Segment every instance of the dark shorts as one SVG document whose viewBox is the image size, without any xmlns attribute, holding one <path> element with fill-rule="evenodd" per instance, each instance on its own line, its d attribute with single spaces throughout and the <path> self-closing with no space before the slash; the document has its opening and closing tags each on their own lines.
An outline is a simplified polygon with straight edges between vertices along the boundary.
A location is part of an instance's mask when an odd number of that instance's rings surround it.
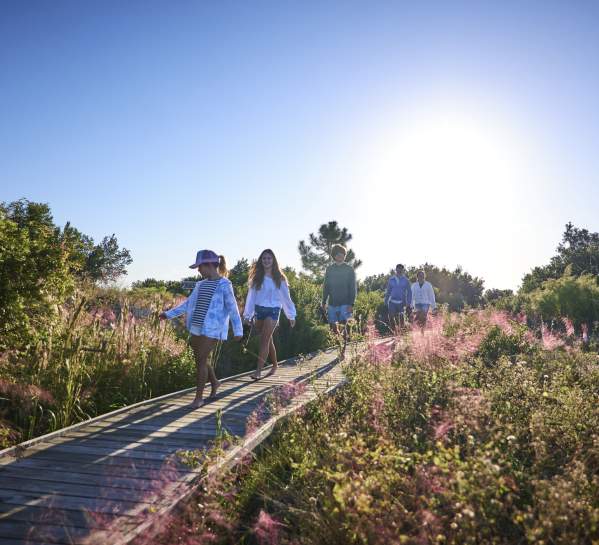
<svg viewBox="0 0 599 545">
<path fill-rule="evenodd" d="M 267 307 L 256 305 L 255 308 L 256 320 L 264 320 L 268 318 L 272 319 L 276 322 L 278 322 L 280 316 L 281 308 L 279 307 Z"/>
<path fill-rule="evenodd" d="M 416 303 L 415 306 L 415 310 L 427 314 L 429 310 L 430 306 L 429 304 L 420 304 Z"/>
</svg>

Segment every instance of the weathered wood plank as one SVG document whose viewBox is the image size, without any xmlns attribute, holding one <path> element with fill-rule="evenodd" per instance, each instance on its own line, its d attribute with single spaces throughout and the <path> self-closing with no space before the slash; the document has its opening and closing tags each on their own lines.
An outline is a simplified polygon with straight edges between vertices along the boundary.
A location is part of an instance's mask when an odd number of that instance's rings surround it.
<svg viewBox="0 0 599 545">
<path fill-rule="evenodd" d="M 74 432 L 62 437 L 71 440 L 81 440 L 86 443 L 92 441 L 105 442 L 107 447 L 111 443 L 135 443 L 140 448 L 146 448 L 153 449 L 157 447 L 165 449 L 175 450 L 181 448 L 190 448 L 189 440 L 164 437 L 153 434 L 130 434 L 118 432 L 104 433 L 94 433 Z"/>
<path fill-rule="evenodd" d="M 86 528 L 66 527 L 60 525 L 40 524 L 32 525 L 28 522 L 18 521 L 0 520 L 0 537 L 4 538 L 21 539 L 23 543 L 35 542 L 70 545 L 83 545 L 90 535 L 90 530 Z M 114 530 L 113 539 L 122 539 L 126 535 L 124 532 Z"/>
<path fill-rule="evenodd" d="M 71 471 L 59 471 L 47 469 L 42 472 L 34 472 L 29 468 L 11 468 L 0 470 L 0 478 L 3 482 L 1 488 L 6 488 L 4 485 L 4 479 L 11 478 L 34 481 L 44 481 L 62 483 L 84 483 L 91 486 L 108 486 L 118 488 L 123 488 L 137 490 L 156 490 L 157 482 L 161 482 L 158 476 L 143 478 L 132 478 L 125 476 L 93 475 Z"/>
<path fill-rule="evenodd" d="M 119 514 L 104 513 L 100 515 L 83 509 L 60 509 L 49 507 L 14 505 L 0 502 L 0 520 L 6 519 L 27 522 L 34 524 L 40 523 L 73 527 L 93 529 L 106 529 L 121 521 L 127 527 L 143 523 L 144 517 L 140 515 L 130 517 L 124 514 Z"/>
<path fill-rule="evenodd" d="M 55 482 L 26 479 L 22 479 L 13 477 L 3 477 L 2 490 L 15 490 L 48 494 L 94 498 L 100 497 L 104 500 L 109 500 L 135 502 L 144 502 L 151 503 L 155 494 L 160 491 L 161 487 L 165 484 L 160 481 L 156 481 L 154 489 L 115 488 L 110 486 L 108 481 L 104 486 L 87 485 L 79 483 Z"/>
<path fill-rule="evenodd" d="M 10 464 L 3 465 L 0 469 L 5 469 L 9 470 L 18 469 L 22 469 L 26 472 L 55 470 L 61 472 L 68 472 L 73 471 L 83 475 L 88 475 L 97 476 L 108 479 L 113 479 L 125 476 L 131 478 L 155 480 L 167 472 L 170 479 L 183 479 L 185 475 L 191 472 L 190 469 L 185 466 L 178 467 L 174 470 L 170 470 L 162 466 L 155 468 L 141 468 L 133 463 L 126 466 L 118 465 L 96 464 L 84 464 L 75 462 L 71 459 L 61 461 L 53 459 L 39 459 L 38 457 L 22 458 Z"/>
<path fill-rule="evenodd" d="M 30 491 L 12 490 L 0 490 L 0 501 L 6 504 L 18 506 L 37 506 L 41 508 L 49 508 L 69 510 L 79 510 L 92 513 L 108 514 L 131 517 L 140 516 L 144 517 L 147 513 L 165 503 L 161 502 L 152 503 L 108 500 L 101 498 L 92 498 L 55 494 L 42 494 Z"/>
<path fill-rule="evenodd" d="M 164 470 L 167 468 L 177 471 L 189 471 L 181 464 L 177 464 L 175 459 L 173 459 L 174 467 L 171 467 L 163 462 L 149 459 L 135 459 L 119 456 L 121 455 L 109 456 L 96 456 L 88 454 L 84 454 L 66 453 L 51 449 L 40 449 L 34 446 L 26 450 L 29 456 L 36 455 L 36 459 L 47 460 L 54 460 L 60 462 L 67 462 L 103 465 L 120 468 L 124 467 L 131 471 L 137 468 L 141 468 L 159 470 Z M 2 465 L 14 463 L 14 459 L 3 461 Z"/>
</svg>

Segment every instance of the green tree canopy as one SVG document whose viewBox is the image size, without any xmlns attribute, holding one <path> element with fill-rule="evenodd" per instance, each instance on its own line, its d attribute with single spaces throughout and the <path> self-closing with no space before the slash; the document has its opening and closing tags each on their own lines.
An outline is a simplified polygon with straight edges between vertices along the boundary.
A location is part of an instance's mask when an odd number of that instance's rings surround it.
<svg viewBox="0 0 599 545">
<path fill-rule="evenodd" d="M 472 307 L 477 307 L 481 305 L 484 286 L 484 280 L 473 276 L 465 271 L 459 266 L 452 271 L 444 267 L 440 268 L 431 264 L 426 263 L 419 267 L 410 267 L 407 271 L 407 275 L 412 281 L 416 281 L 416 274 L 418 270 L 424 270 L 426 274 L 426 278 L 434 287 L 438 303 L 447 303 L 450 309 L 458 311 L 463 309 L 466 305 Z"/>
<path fill-rule="evenodd" d="M 106 236 L 100 244 L 94 246 L 86 256 L 85 265 L 85 273 L 94 282 L 108 283 L 116 280 L 127 273 L 126 267 L 132 263 L 132 259 L 129 251 L 125 248 L 119 248 L 118 242 L 114 233 L 110 236 Z"/>
<path fill-rule="evenodd" d="M 591 274 L 574 275 L 569 266 L 561 278 L 545 280 L 540 287 L 527 294 L 528 310 L 538 315 L 544 320 L 559 320 L 563 317 L 569 318 L 578 329 L 583 323 L 592 328 L 593 324 L 599 320 L 599 287 L 596 276 Z"/>
<path fill-rule="evenodd" d="M 23 199 L 10 203 L 0 203 L 0 350 L 14 349 L 24 350 L 45 336 L 57 314 L 59 305 L 63 303 L 72 292 L 78 280 L 87 279 L 104 282 L 116 279 L 125 272 L 125 268 L 131 261 L 128 250 L 119 248 L 115 235 L 106 238 L 97 246 L 93 240 L 67 223 L 63 229 L 55 225 L 48 205 Z"/>
<path fill-rule="evenodd" d="M 484 280 L 473 276 L 466 272 L 459 266 L 452 271 L 444 267 L 440 268 L 434 265 L 426 263 L 420 267 L 406 266 L 406 275 L 412 283 L 416 281 L 417 270 L 425 270 L 426 278 L 433 286 L 438 303 L 447 303 L 451 310 L 461 310 L 467 305 L 471 307 L 480 306 L 483 301 Z M 385 290 L 389 277 L 394 271 L 389 272 L 391 273 L 374 275 L 365 278 L 360 286 L 367 291 Z"/>
<path fill-rule="evenodd" d="M 55 226 L 48 206 L 22 200 L 8 204 L 4 203 L 0 204 L 0 350 L 16 349 L 21 350 L 36 342 L 56 315 L 57 305 L 72 291 L 74 283 L 71 271 L 72 257 L 76 250 L 62 234 L 59 228 Z"/>
<path fill-rule="evenodd" d="M 484 293 L 483 300 L 486 305 L 491 305 L 501 300 L 508 298 L 513 297 L 514 293 L 512 289 L 500 289 L 495 288 L 491 289 L 487 289 Z"/>
<path fill-rule="evenodd" d="M 572 276 L 576 277 L 585 274 L 599 276 L 599 233 L 577 228 L 572 223 L 568 223 L 565 227 L 561 243 L 557 246 L 557 255 L 552 257 L 548 265 L 533 268 L 531 272 L 524 276 L 521 289 L 522 293 L 528 293 L 540 287 L 547 279 L 557 279 L 562 277 L 569 265 Z"/>
<path fill-rule="evenodd" d="M 309 234 L 309 244 L 302 240 L 299 243 L 298 249 L 301 257 L 303 268 L 316 278 L 322 278 L 328 265 L 332 262 L 331 251 L 333 245 L 340 244 L 346 247 L 348 242 L 352 240 L 352 236 L 345 227 L 341 228 L 336 221 L 332 221 L 321 225 L 316 235 L 312 233 Z M 363 263 L 355 257 L 353 250 L 349 249 L 345 261 L 355 269 Z"/>
</svg>

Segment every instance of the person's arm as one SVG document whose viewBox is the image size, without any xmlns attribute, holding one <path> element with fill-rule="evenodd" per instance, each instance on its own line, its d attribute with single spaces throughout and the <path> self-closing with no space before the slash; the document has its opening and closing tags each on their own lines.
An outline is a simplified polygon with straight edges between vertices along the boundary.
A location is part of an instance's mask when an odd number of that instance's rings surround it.
<svg viewBox="0 0 599 545">
<path fill-rule="evenodd" d="M 415 307 L 415 300 L 416 298 L 414 290 L 415 290 L 415 285 L 417 284 L 412 284 L 410 291 L 412 297 L 411 306 L 413 310 Z"/>
<path fill-rule="evenodd" d="M 190 296 L 177 306 L 169 310 L 162 313 L 163 316 L 167 319 L 173 319 L 183 314 L 186 314 L 188 309 L 188 305 L 193 293 L 199 288 L 197 283 Z"/>
<path fill-rule="evenodd" d="M 323 305 L 324 307 L 327 303 L 328 298 L 330 294 L 329 273 L 329 269 L 327 268 L 323 285 L 322 307 Z"/>
<path fill-rule="evenodd" d="M 280 287 L 281 301 L 284 312 L 287 318 L 291 321 L 295 321 L 296 315 L 296 308 L 290 296 L 289 288 L 287 282 L 282 281 Z"/>
<path fill-rule="evenodd" d="M 384 298 L 384 302 L 385 306 L 388 306 L 388 304 L 392 289 L 392 278 L 394 277 L 390 277 L 387 283 L 386 290 Z"/>
<path fill-rule="evenodd" d="M 241 319 L 234 294 L 232 284 L 227 281 L 223 298 L 224 300 L 224 305 L 232 324 L 235 338 L 241 338 L 243 335 L 243 328 Z"/>
<path fill-rule="evenodd" d="M 253 317 L 255 309 L 256 291 L 254 287 L 250 287 L 247 294 L 246 301 L 244 306 L 243 315 L 245 319 L 249 320 Z"/>
<path fill-rule="evenodd" d="M 406 279 L 406 287 L 405 292 L 406 290 L 406 306 L 408 306 L 408 307 L 412 305 L 412 293 L 410 281 Z"/>
<path fill-rule="evenodd" d="M 353 307 L 356 298 L 357 292 L 357 287 L 356 274 L 354 269 L 350 266 L 351 268 L 349 278 L 350 276 L 349 297 L 350 301 L 350 305 L 349 306 Z"/>
</svg>

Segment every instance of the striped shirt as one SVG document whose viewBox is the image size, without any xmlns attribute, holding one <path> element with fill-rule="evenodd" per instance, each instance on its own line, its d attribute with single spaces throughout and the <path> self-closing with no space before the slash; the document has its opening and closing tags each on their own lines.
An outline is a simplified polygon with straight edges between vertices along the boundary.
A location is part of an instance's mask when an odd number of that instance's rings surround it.
<svg viewBox="0 0 599 545">
<path fill-rule="evenodd" d="M 197 301 L 194 311 L 191 324 L 193 330 L 200 332 L 202 327 L 213 296 L 217 286 L 221 279 L 219 278 L 214 280 L 210 279 L 206 279 L 200 282 Z"/>
</svg>

